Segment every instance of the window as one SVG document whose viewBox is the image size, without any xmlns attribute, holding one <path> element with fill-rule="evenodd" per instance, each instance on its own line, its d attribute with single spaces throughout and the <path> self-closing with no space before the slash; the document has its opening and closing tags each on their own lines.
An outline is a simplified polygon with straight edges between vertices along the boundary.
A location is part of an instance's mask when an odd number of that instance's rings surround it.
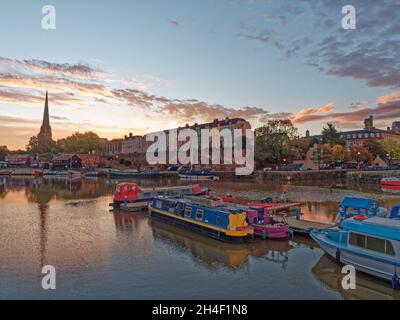
<svg viewBox="0 0 400 320">
<path fill-rule="evenodd" d="M 385 242 L 387 242 L 383 239 L 371 237 L 367 237 L 366 247 L 367 249 L 379 252 L 385 253 Z"/>
<path fill-rule="evenodd" d="M 185 217 L 191 217 L 192 207 L 187 206 L 185 209 L 184 214 Z"/>
<path fill-rule="evenodd" d="M 392 243 L 389 241 L 384 239 L 368 236 L 358 234 L 354 233 L 350 233 L 349 242 L 351 245 L 367 249 L 373 251 L 378 252 L 389 255 L 395 255 L 394 249 Z"/>
<path fill-rule="evenodd" d="M 204 210 L 200 209 L 197 209 L 196 214 L 196 220 L 201 220 L 199 221 L 203 220 Z"/>
<path fill-rule="evenodd" d="M 351 245 L 360 247 L 364 248 L 365 246 L 365 236 L 363 235 L 352 233 L 350 233 L 349 242 Z"/>
<path fill-rule="evenodd" d="M 385 245 L 386 245 L 385 250 L 385 252 L 386 254 L 394 256 L 395 254 L 395 253 L 392 243 L 390 241 L 386 240 Z"/>
<path fill-rule="evenodd" d="M 184 210 L 184 204 L 180 202 L 179 202 L 177 203 L 176 204 L 175 209 L 175 213 L 178 215 L 183 216 Z"/>
<path fill-rule="evenodd" d="M 173 213 L 175 205 L 175 203 L 170 201 L 167 201 L 166 204 L 166 208 L 168 211 Z"/>
<path fill-rule="evenodd" d="M 221 218 L 222 217 L 218 216 L 216 218 L 216 223 L 219 224 L 221 223 Z"/>
</svg>

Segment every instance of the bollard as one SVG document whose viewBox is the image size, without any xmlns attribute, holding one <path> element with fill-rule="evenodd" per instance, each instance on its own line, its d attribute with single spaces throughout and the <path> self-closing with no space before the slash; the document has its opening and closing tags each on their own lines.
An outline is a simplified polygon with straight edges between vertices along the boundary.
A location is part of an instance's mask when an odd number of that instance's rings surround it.
<svg viewBox="0 0 400 320">
<path fill-rule="evenodd" d="M 262 235 L 261 235 L 263 240 L 266 240 L 267 236 L 266 234 L 266 230 L 264 228 L 262 231 Z"/>
<path fill-rule="evenodd" d="M 296 220 L 300 220 L 300 208 L 296 208 L 296 217 L 295 215 Z"/>
</svg>

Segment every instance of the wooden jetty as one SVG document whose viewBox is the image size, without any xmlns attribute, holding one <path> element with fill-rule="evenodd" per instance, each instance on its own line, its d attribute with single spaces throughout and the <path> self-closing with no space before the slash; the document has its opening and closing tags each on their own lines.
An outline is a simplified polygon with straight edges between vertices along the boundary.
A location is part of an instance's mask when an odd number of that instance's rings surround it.
<svg viewBox="0 0 400 320">
<path fill-rule="evenodd" d="M 135 202 L 131 203 L 123 204 L 120 205 L 119 209 L 126 212 L 138 212 L 147 210 L 148 206 L 148 201 L 143 201 L 141 202 Z"/>
<path fill-rule="evenodd" d="M 327 223 L 315 221 L 297 219 L 295 216 L 291 216 L 286 218 L 290 228 L 293 232 L 304 233 L 308 233 L 308 231 L 312 228 L 320 228 L 318 229 L 325 228 L 330 228 L 336 225 L 333 223 Z"/>
</svg>

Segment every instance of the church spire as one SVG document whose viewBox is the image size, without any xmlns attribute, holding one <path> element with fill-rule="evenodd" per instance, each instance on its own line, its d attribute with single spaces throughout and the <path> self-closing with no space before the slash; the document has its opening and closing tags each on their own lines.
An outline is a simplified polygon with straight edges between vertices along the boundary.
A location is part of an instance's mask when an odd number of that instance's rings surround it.
<svg viewBox="0 0 400 320">
<path fill-rule="evenodd" d="M 49 117 L 48 97 L 48 93 L 46 89 L 45 107 L 44 105 L 43 121 L 40 129 L 39 136 L 39 137 L 44 138 L 52 139 L 52 134 Z"/>
<path fill-rule="evenodd" d="M 50 126 L 49 119 L 48 101 L 48 91 L 46 90 L 45 107 L 44 106 L 43 123 L 41 124 L 48 126 Z"/>
</svg>

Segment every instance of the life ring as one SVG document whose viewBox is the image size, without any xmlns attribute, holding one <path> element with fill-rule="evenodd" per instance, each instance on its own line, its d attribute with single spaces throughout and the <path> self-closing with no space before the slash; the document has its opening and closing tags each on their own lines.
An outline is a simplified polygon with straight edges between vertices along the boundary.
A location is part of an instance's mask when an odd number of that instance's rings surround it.
<svg viewBox="0 0 400 320">
<path fill-rule="evenodd" d="M 354 220 L 362 221 L 367 219 L 367 216 L 363 215 L 358 215 L 354 217 Z"/>
</svg>

